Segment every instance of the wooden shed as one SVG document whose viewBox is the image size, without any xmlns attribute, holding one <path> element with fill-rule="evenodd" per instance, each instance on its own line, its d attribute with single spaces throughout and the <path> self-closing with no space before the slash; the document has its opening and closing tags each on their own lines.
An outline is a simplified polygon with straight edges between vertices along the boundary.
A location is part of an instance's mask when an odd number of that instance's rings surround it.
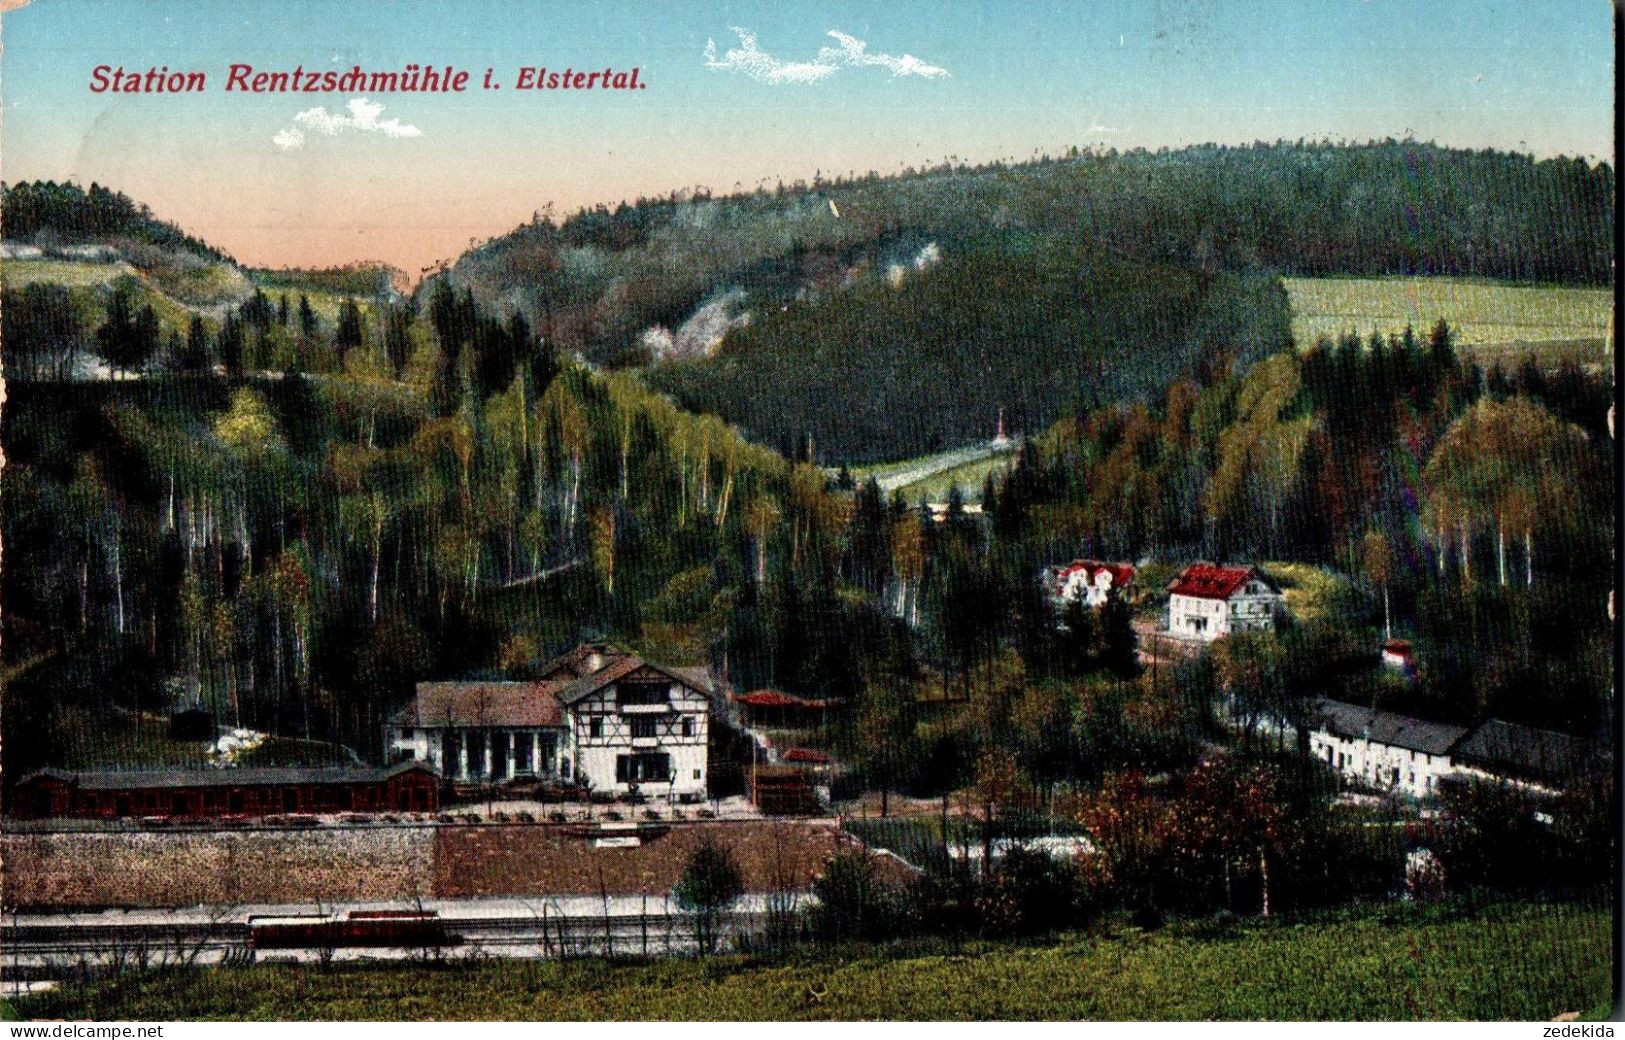
<svg viewBox="0 0 1625 1040">
<path fill-rule="evenodd" d="M 76 817 L 102 818 L 248 816 L 287 813 L 433 811 L 439 807 L 440 777 L 429 767 L 415 761 L 389 767 L 178 769 L 142 771 L 67 771 L 48 767 L 19 779 L 13 797 L 13 815 L 19 818 Z"/>
</svg>

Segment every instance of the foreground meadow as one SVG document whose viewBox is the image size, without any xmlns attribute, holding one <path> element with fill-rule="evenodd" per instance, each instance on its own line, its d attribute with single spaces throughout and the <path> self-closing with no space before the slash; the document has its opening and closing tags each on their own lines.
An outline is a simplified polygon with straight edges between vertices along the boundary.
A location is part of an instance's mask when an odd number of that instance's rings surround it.
<svg viewBox="0 0 1625 1040">
<path fill-rule="evenodd" d="M 1225 926 L 1174 925 L 1148 933 L 1129 928 L 1035 945 L 980 942 L 897 948 L 864 948 L 766 958 L 737 956 L 649 963 L 490 961 L 445 965 L 330 967 L 271 965 L 126 977 L 25 998 L 18 1005 L 25 1017 L 113 1020 L 272 1019 L 744 1020 L 1003 1019 L 1056 1020 L 1262 1019 L 1289 1020 L 1497 1019 L 1544 1020 L 1563 1013 L 1602 1014 L 1610 1001 L 1611 922 L 1607 909 L 1569 904 L 1516 903 L 1467 910 L 1451 908 L 1364 910 L 1293 923 L 1250 922 Z"/>
</svg>

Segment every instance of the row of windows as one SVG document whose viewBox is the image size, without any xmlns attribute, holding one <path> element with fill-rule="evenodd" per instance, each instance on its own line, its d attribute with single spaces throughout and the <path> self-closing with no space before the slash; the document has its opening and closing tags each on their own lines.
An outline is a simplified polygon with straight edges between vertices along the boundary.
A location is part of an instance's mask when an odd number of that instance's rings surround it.
<svg viewBox="0 0 1625 1040">
<path fill-rule="evenodd" d="M 616 760 L 616 781 L 622 783 L 669 783 L 675 779 L 669 754 L 657 752 L 619 755 Z M 703 779 L 702 770 L 696 767 L 693 771 L 693 780 Z"/>
<path fill-rule="evenodd" d="M 634 738 L 652 738 L 658 736 L 658 721 L 663 717 L 656 715 L 637 715 L 629 717 L 630 735 Z M 592 738 L 601 738 L 604 733 L 604 716 L 591 716 L 588 721 L 588 736 Z M 680 737 L 691 738 L 696 734 L 695 718 L 691 716 L 683 716 L 679 722 Z"/>
</svg>

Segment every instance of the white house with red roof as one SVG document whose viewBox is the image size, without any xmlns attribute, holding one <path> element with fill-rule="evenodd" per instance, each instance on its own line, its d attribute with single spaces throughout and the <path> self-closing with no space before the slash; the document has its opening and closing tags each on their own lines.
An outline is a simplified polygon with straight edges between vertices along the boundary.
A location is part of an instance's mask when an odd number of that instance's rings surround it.
<svg viewBox="0 0 1625 1040">
<path fill-rule="evenodd" d="M 1224 566 L 1200 561 L 1187 567 L 1168 587 L 1169 595 L 1168 631 L 1175 636 L 1194 640 L 1211 641 L 1237 632 L 1254 631 L 1272 631 L 1286 612 L 1286 600 L 1280 589 L 1255 566 Z"/>
<path fill-rule="evenodd" d="M 1099 607 L 1106 602 L 1108 594 L 1114 589 L 1121 593 L 1133 579 L 1136 569 L 1127 563 L 1109 563 L 1087 559 L 1049 568 L 1046 575 L 1046 589 L 1056 610 L 1062 610 L 1075 600 L 1090 608 Z"/>
</svg>

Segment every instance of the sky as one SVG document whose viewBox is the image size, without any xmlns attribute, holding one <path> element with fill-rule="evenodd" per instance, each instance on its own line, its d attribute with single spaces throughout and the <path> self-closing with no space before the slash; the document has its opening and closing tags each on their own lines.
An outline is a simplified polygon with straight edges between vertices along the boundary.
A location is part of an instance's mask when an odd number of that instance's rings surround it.
<svg viewBox="0 0 1625 1040">
<path fill-rule="evenodd" d="M 316 266 L 379 259 L 416 274 L 549 208 L 561 218 L 579 207 L 703 186 L 717 193 L 850 172 L 893 172 L 953 157 L 972 162 L 1061 154 L 1070 146 L 1125 148 L 1303 138 L 1359 141 L 1407 135 L 1444 144 L 1613 159 L 1613 8 L 1607 0 L 1406 0 L 1151 0 L 1147 2 L 737 3 L 544 2 L 36 0 L 0 19 L 0 179 L 102 182 L 253 266 Z M 273 71 L 455 65 L 472 73 L 464 94 L 243 94 L 223 90 L 233 62 Z M 208 88 L 193 94 L 93 94 L 92 69 L 103 64 L 144 73 L 151 65 L 204 72 Z M 516 91 L 514 79 L 522 67 L 639 70 L 639 91 Z M 477 89 L 488 66 L 499 89 Z"/>
</svg>

